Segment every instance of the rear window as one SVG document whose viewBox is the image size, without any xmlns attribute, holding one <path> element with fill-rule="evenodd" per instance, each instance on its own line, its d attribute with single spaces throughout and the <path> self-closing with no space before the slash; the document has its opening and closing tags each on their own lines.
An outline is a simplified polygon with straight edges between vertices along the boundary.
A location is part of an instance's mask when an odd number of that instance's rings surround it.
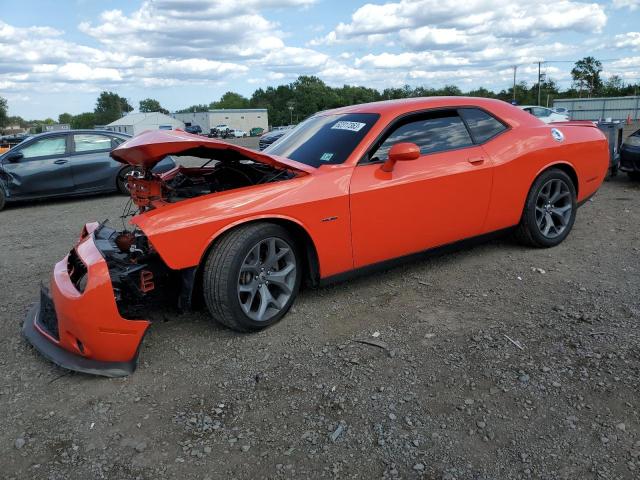
<svg viewBox="0 0 640 480">
<path fill-rule="evenodd" d="M 107 150 L 111 150 L 111 138 L 105 135 L 89 134 L 76 134 L 73 136 L 74 142 L 74 151 L 78 153 L 85 152 Z"/>
<path fill-rule="evenodd" d="M 476 143 L 483 143 L 488 140 L 497 135 L 506 129 L 505 125 L 486 112 L 476 108 L 464 108 L 459 110 L 460 114 L 465 121 Z"/>
<path fill-rule="evenodd" d="M 276 143 L 267 148 L 264 152 L 284 157 L 315 167 L 325 164 L 342 164 L 359 144 L 378 119 L 380 115 L 371 113 L 321 115 L 312 117 L 301 123 Z"/>
</svg>

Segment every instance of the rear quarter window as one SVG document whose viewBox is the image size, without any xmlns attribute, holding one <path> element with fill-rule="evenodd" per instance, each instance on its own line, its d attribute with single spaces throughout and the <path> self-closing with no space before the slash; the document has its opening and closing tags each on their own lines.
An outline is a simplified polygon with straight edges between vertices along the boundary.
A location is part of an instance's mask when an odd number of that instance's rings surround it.
<svg viewBox="0 0 640 480">
<path fill-rule="evenodd" d="M 459 110 L 461 116 L 466 123 L 474 139 L 475 143 L 483 143 L 494 137 L 507 129 L 505 125 L 488 113 L 478 108 L 464 108 Z"/>
</svg>

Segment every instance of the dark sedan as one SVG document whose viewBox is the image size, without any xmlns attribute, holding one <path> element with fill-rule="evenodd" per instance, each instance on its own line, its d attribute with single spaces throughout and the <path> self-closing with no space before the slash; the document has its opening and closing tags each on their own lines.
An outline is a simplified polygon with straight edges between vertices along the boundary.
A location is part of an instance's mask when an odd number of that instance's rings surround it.
<svg viewBox="0 0 640 480">
<path fill-rule="evenodd" d="M 44 133 L 30 137 L 14 147 L 0 157 L 0 211 L 7 202 L 55 197 L 92 194 L 116 191 L 126 192 L 126 177 L 132 170 L 132 166 L 124 166 L 110 157 L 110 150 L 132 137 L 125 134 L 108 131 L 88 130 L 72 130 Z M 175 166 L 174 160 L 168 157 L 155 166 L 153 172 L 158 173 L 168 171 Z"/>
<path fill-rule="evenodd" d="M 620 153 L 620 165 L 619 169 L 628 173 L 629 176 L 634 180 L 640 180 L 640 130 L 638 130 L 632 134 L 623 142 Z"/>
<path fill-rule="evenodd" d="M 259 142 L 259 150 L 262 151 L 281 138 L 286 134 L 290 132 L 290 129 L 278 129 L 264 134 L 260 137 Z"/>
</svg>

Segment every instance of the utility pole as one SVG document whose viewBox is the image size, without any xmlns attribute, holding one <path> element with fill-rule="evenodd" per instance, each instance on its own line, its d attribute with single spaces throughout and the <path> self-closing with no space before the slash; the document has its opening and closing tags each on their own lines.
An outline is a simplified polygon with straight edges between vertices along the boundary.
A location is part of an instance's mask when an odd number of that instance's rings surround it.
<svg viewBox="0 0 640 480">
<path fill-rule="evenodd" d="M 512 102 L 515 106 L 516 102 L 516 77 L 517 65 L 514 65 L 513 68 L 513 102 Z"/>
<path fill-rule="evenodd" d="M 541 61 L 538 61 L 538 86 L 537 105 L 540 106 L 541 104 Z"/>
</svg>

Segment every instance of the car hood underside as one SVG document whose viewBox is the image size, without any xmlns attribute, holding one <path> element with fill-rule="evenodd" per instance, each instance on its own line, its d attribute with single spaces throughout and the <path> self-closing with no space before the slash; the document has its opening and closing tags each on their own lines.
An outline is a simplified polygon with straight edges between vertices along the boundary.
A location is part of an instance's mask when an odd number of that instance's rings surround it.
<svg viewBox="0 0 640 480">
<path fill-rule="evenodd" d="M 150 169 L 168 155 L 189 155 L 215 158 L 219 155 L 228 156 L 242 157 L 278 168 L 290 169 L 308 172 L 314 171 L 313 167 L 289 159 L 267 154 L 219 140 L 191 134 L 178 130 L 154 130 L 145 132 L 121 144 L 111 152 L 111 156 L 117 161 L 146 169 Z"/>
</svg>

